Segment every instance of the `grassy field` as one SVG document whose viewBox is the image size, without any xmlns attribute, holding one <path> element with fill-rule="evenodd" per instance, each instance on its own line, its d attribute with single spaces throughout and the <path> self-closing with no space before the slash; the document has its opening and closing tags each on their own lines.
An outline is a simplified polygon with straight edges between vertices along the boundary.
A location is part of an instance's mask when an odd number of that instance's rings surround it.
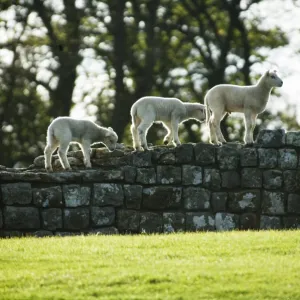
<svg viewBox="0 0 300 300">
<path fill-rule="evenodd" d="M 197 233 L 162 235 L 117 236 L 87 236 L 69 237 L 5 239 L 0 240 L 0 299 L 165 299 L 254 299 L 300 299 L 300 231 L 262 232 Z"/>
</svg>

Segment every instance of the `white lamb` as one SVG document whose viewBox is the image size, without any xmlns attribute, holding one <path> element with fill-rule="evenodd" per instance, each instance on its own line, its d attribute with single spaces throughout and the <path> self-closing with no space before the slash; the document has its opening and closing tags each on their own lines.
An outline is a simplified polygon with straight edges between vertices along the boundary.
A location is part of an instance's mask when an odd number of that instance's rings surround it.
<svg viewBox="0 0 300 300">
<path fill-rule="evenodd" d="M 102 143 L 111 151 L 115 150 L 118 137 L 111 127 L 107 128 L 99 126 L 92 121 L 75 119 L 70 117 L 58 117 L 52 121 L 47 130 L 47 144 L 44 151 L 45 163 L 45 167 L 48 172 L 53 171 L 51 162 L 51 158 L 54 151 L 59 147 L 58 154 L 61 163 L 64 169 L 71 170 L 71 168 L 66 155 L 70 144 L 72 142 L 78 143 L 83 153 L 84 159 L 84 163 L 87 168 L 91 168 L 90 155 L 90 146 L 94 143 Z"/>
<path fill-rule="evenodd" d="M 244 142 L 247 144 L 253 144 L 253 132 L 257 116 L 265 110 L 269 97 L 271 91 L 273 87 L 280 87 L 283 85 L 283 81 L 278 76 L 275 71 L 266 71 L 255 85 L 245 86 L 241 86 L 225 84 L 221 84 L 214 87 L 209 90 L 206 95 L 204 101 L 206 105 L 206 122 L 209 126 L 210 134 L 210 142 L 213 144 L 227 143 L 221 132 L 220 123 L 226 113 L 237 112 L 244 113 L 245 131 Z"/>
<path fill-rule="evenodd" d="M 172 142 L 175 146 L 180 145 L 178 134 L 178 127 L 181 122 L 190 119 L 195 119 L 201 122 L 205 120 L 205 106 L 197 103 L 185 103 L 176 98 L 169 98 L 148 96 L 139 99 L 132 105 L 131 112 L 132 121 L 131 130 L 133 141 L 133 146 L 135 150 L 148 150 L 146 136 L 148 130 L 154 122 L 161 122 L 167 131 L 167 135 L 164 138 L 164 144 L 168 144 Z"/>
</svg>

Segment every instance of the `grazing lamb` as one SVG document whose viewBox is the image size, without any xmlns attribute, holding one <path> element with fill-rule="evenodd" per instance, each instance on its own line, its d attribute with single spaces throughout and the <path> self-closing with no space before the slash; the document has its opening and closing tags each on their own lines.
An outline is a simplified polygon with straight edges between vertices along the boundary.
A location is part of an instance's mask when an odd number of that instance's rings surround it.
<svg viewBox="0 0 300 300">
<path fill-rule="evenodd" d="M 90 145 L 97 142 L 102 143 L 111 151 L 115 150 L 118 137 L 111 127 L 107 128 L 99 126 L 92 121 L 75 119 L 70 117 L 58 117 L 52 121 L 47 130 L 47 144 L 44 151 L 45 163 L 45 167 L 48 172 L 53 171 L 51 162 L 51 158 L 54 151 L 59 147 L 58 154 L 61 163 L 64 169 L 71 170 L 71 168 L 66 155 L 70 144 L 72 142 L 78 143 L 83 153 L 84 159 L 84 163 L 87 168 L 91 168 L 90 155 Z"/>
<path fill-rule="evenodd" d="M 131 109 L 131 113 L 132 121 L 131 130 L 133 141 L 133 146 L 135 150 L 148 150 L 146 136 L 148 130 L 154 122 L 161 122 L 167 131 L 167 135 L 164 138 L 164 145 L 173 142 L 175 146 L 180 145 L 178 134 L 178 125 L 182 122 L 189 119 L 195 119 L 201 122 L 205 120 L 205 106 L 197 103 L 185 103 L 176 98 L 168 98 L 147 96 L 140 99 L 134 103 Z"/>
<path fill-rule="evenodd" d="M 220 123 L 226 113 L 237 112 L 244 112 L 245 132 L 244 140 L 245 144 L 253 144 L 253 132 L 257 116 L 265 110 L 269 97 L 271 91 L 273 87 L 280 87 L 283 85 L 283 81 L 278 76 L 275 71 L 266 71 L 255 85 L 245 86 L 241 86 L 225 84 L 221 84 L 214 87 L 208 91 L 203 102 L 206 104 L 206 122 L 209 126 L 210 134 L 210 142 L 213 144 L 227 143 L 221 132 Z"/>
</svg>

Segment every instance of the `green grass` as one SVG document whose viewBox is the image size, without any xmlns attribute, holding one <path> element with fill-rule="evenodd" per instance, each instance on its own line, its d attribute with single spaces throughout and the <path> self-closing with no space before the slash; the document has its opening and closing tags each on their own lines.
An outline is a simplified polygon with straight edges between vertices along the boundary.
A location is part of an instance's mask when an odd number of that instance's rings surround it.
<svg viewBox="0 0 300 300">
<path fill-rule="evenodd" d="M 69 237 L 4 239 L 0 240 L 0 299 L 165 299 L 252 299 L 289 299 L 293 300 L 300 299 L 300 231 L 262 231 L 260 232 L 198 233 L 162 235 L 110 236 L 87 236 Z"/>
</svg>

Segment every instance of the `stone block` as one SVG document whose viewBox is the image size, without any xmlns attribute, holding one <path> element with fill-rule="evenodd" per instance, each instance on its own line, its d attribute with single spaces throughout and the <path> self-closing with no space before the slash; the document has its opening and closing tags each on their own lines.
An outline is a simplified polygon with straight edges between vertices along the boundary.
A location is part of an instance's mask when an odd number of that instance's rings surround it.
<svg viewBox="0 0 300 300">
<path fill-rule="evenodd" d="M 237 192 L 229 192 L 229 196 L 228 205 L 229 211 L 238 213 L 241 212 L 253 212 L 257 211 L 260 205 L 260 191 L 258 190 L 243 190 L 245 191 Z"/>
<path fill-rule="evenodd" d="M 262 213 L 266 214 L 275 215 L 285 214 L 284 205 L 284 193 L 280 192 L 277 192 L 263 191 L 262 204 Z"/>
<path fill-rule="evenodd" d="M 216 149 L 214 145 L 201 143 L 197 143 L 194 147 L 195 159 L 196 164 L 199 165 L 204 165 L 202 166 L 210 165 L 215 163 Z"/>
<path fill-rule="evenodd" d="M 85 229 L 89 227 L 89 220 L 90 216 L 89 209 L 87 208 L 70 208 L 68 209 L 64 209 L 64 229 L 69 230 L 80 230 Z"/>
<path fill-rule="evenodd" d="M 115 208 L 110 206 L 104 207 L 100 207 L 95 206 L 91 207 L 91 217 L 92 225 L 95 226 L 106 226 L 113 225 L 115 221 Z"/>
<path fill-rule="evenodd" d="M 82 174 L 83 182 L 106 182 L 119 181 L 123 181 L 124 179 L 124 170 L 122 169 L 114 169 L 106 170 L 98 169 L 94 169 L 92 170 L 88 170 L 80 171 Z"/>
<path fill-rule="evenodd" d="M 83 186 L 75 184 L 69 184 L 67 185 L 63 185 L 62 190 L 63 188 L 63 192 L 65 204 L 66 207 L 71 207 L 86 206 L 90 204 L 91 192 L 91 188 L 87 186 Z"/>
<path fill-rule="evenodd" d="M 241 182 L 241 186 L 244 188 L 261 188 L 262 186 L 262 172 L 260 169 L 256 168 L 243 168 L 241 174 L 242 178 Z"/>
<path fill-rule="evenodd" d="M 187 187 L 183 189 L 183 193 L 182 198 L 183 198 L 184 208 L 188 210 L 208 210 L 210 207 L 210 191 L 203 188 L 197 187 Z"/>
<path fill-rule="evenodd" d="M 267 148 L 279 148 L 283 146 L 285 142 L 285 130 L 281 129 L 272 130 L 264 129 L 259 131 L 256 141 L 257 146 Z"/>
<path fill-rule="evenodd" d="M 4 209 L 4 219 L 5 229 L 39 229 L 40 227 L 40 221 L 38 208 L 30 207 L 18 207 L 6 206 Z"/>
<path fill-rule="evenodd" d="M 226 207 L 228 198 L 228 196 L 227 192 L 213 192 L 211 196 L 211 203 L 213 212 L 219 212 L 226 211 Z"/>
<path fill-rule="evenodd" d="M 165 212 L 167 213 L 163 213 L 163 232 L 166 233 L 181 232 L 185 231 L 185 214 L 178 212 Z"/>
<path fill-rule="evenodd" d="M 260 229 L 266 230 L 277 229 L 282 229 L 280 217 L 272 216 L 270 216 L 262 215 L 260 219 Z"/>
<path fill-rule="evenodd" d="M 42 212 L 42 226 L 44 229 L 51 230 L 63 229 L 62 216 L 62 210 L 59 208 L 51 208 L 47 209 L 43 209 Z"/>
<path fill-rule="evenodd" d="M 146 184 L 155 184 L 156 182 L 156 173 L 154 168 L 138 168 L 137 170 L 137 174 L 136 181 L 137 183 Z"/>
<path fill-rule="evenodd" d="M 285 191 L 290 192 L 299 192 L 300 190 L 300 172 L 295 170 L 285 170 L 287 171 L 283 171 L 284 189 Z"/>
<path fill-rule="evenodd" d="M 285 144 L 289 146 L 300 147 L 300 131 L 289 131 L 291 132 L 286 132 L 285 137 L 286 137 Z"/>
<path fill-rule="evenodd" d="M 141 213 L 140 226 L 140 232 L 143 233 L 161 233 L 163 228 L 163 222 L 162 215 L 158 213 L 148 212 L 143 212 Z"/>
<path fill-rule="evenodd" d="M 23 205 L 30 204 L 32 201 L 32 194 L 31 183 L 20 182 L 18 183 L 13 183 L 1 184 L 2 196 L 2 200 L 3 204 L 8 205 L 19 204 Z"/>
<path fill-rule="evenodd" d="M 50 186 L 52 187 L 38 188 L 33 188 L 32 190 L 33 198 L 33 202 L 35 206 L 47 208 L 48 207 L 62 207 L 63 205 L 62 191 L 61 186 Z"/>
<path fill-rule="evenodd" d="M 273 168 L 277 167 L 278 157 L 278 150 L 274 149 L 258 149 L 259 165 L 260 168 Z"/>
<path fill-rule="evenodd" d="M 140 185 L 124 185 L 124 193 L 126 206 L 127 208 L 136 209 L 140 209 L 142 200 L 142 193 L 143 187 Z"/>
<path fill-rule="evenodd" d="M 240 176 L 238 172 L 236 171 L 225 171 L 221 173 L 222 183 L 222 187 L 232 189 L 232 188 L 236 188 L 240 186 Z"/>
<path fill-rule="evenodd" d="M 240 216 L 240 228 L 243 230 L 249 230 L 258 229 L 259 225 L 257 216 L 253 213 L 245 213 Z"/>
<path fill-rule="evenodd" d="M 175 151 L 176 163 L 181 164 L 190 163 L 194 161 L 194 145 L 189 143 L 190 144 L 183 144 L 175 148 Z"/>
<path fill-rule="evenodd" d="M 219 148 L 218 149 L 217 153 L 218 163 L 221 170 L 234 170 L 238 168 L 240 160 L 240 150 L 233 148 L 229 146 L 224 145 Z"/>
<path fill-rule="evenodd" d="M 157 166 L 157 183 L 164 184 L 181 184 L 181 167 L 177 166 L 168 166 L 170 165 L 160 166 L 161 165 Z"/>
<path fill-rule="evenodd" d="M 278 170 L 267 170 L 263 172 L 263 187 L 267 189 L 279 189 L 282 187 L 283 183 L 283 176 L 282 171 Z"/>
<path fill-rule="evenodd" d="M 215 230 L 215 216 L 208 212 L 189 212 L 187 213 L 186 214 L 186 231 L 211 231 Z"/>
<path fill-rule="evenodd" d="M 145 188 L 143 190 L 143 208 L 158 210 L 168 208 L 179 208 L 181 203 L 181 199 L 182 189 L 181 187 L 161 186 L 157 186 L 153 187 Z"/>
<path fill-rule="evenodd" d="M 118 229 L 120 232 L 131 233 L 135 233 L 139 232 L 139 229 L 141 216 L 139 211 L 131 210 L 126 210 L 122 209 L 117 211 L 117 225 Z"/>
<path fill-rule="evenodd" d="M 152 166 L 152 151 L 142 151 L 144 152 L 137 151 L 132 154 L 132 162 L 133 166 L 140 167 L 148 167 Z"/>
<path fill-rule="evenodd" d="M 242 148 L 240 154 L 241 166 L 244 167 L 256 167 L 258 164 L 258 154 L 256 148 Z"/>
<path fill-rule="evenodd" d="M 234 230 L 239 228 L 239 216 L 235 214 L 228 213 L 222 212 L 217 212 L 215 216 L 215 222 L 216 230 L 219 231 L 229 231 Z"/>
<path fill-rule="evenodd" d="M 126 183 L 135 183 L 137 172 L 137 168 L 132 166 L 124 166 L 123 170 L 124 172 L 124 178 Z"/>
<path fill-rule="evenodd" d="M 53 236 L 53 232 L 48 230 L 40 230 L 33 232 L 29 232 L 25 233 L 25 236 L 28 237 L 40 237 L 40 238 L 44 237 L 48 237 Z"/>
<path fill-rule="evenodd" d="M 221 178 L 220 171 L 217 169 L 209 169 L 205 168 L 203 174 L 204 172 L 203 181 L 203 186 L 210 189 L 215 190 L 219 190 L 221 187 Z"/>
<path fill-rule="evenodd" d="M 119 232 L 117 228 L 113 226 L 109 226 L 111 227 L 105 227 L 101 228 L 93 229 L 88 232 L 91 235 L 114 235 L 119 234 Z"/>
<path fill-rule="evenodd" d="M 0 228 L 4 227 L 3 226 L 3 222 L 2 211 L 0 208 Z"/>
<path fill-rule="evenodd" d="M 94 183 L 94 191 L 92 200 L 92 204 L 95 206 L 119 206 L 123 205 L 124 200 L 124 196 L 123 189 L 121 184 L 98 183 Z"/>
<path fill-rule="evenodd" d="M 287 208 L 287 212 L 289 213 L 293 213 L 300 214 L 300 195 L 298 194 L 289 194 L 288 197 Z"/>
<path fill-rule="evenodd" d="M 183 185 L 200 185 L 202 182 L 202 168 L 199 166 L 183 165 L 182 168 L 182 181 Z"/>
<path fill-rule="evenodd" d="M 278 155 L 279 155 L 278 160 L 278 166 L 282 169 L 296 169 L 298 164 L 298 159 L 296 150 L 292 149 L 280 149 Z"/>
<path fill-rule="evenodd" d="M 288 216 L 283 218 L 284 228 L 287 229 L 300 229 L 300 217 L 298 216 Z"/>
<path fill-rule="evenodd" d="M 152 154 L 152 161 L 154 164 L 158 164 L 169 165 L 175 164 L 176 160 L 175 152 L 175 148 L 161 147 L 159 148 L 157 148 L 153 149 Z"/>
</svg>

